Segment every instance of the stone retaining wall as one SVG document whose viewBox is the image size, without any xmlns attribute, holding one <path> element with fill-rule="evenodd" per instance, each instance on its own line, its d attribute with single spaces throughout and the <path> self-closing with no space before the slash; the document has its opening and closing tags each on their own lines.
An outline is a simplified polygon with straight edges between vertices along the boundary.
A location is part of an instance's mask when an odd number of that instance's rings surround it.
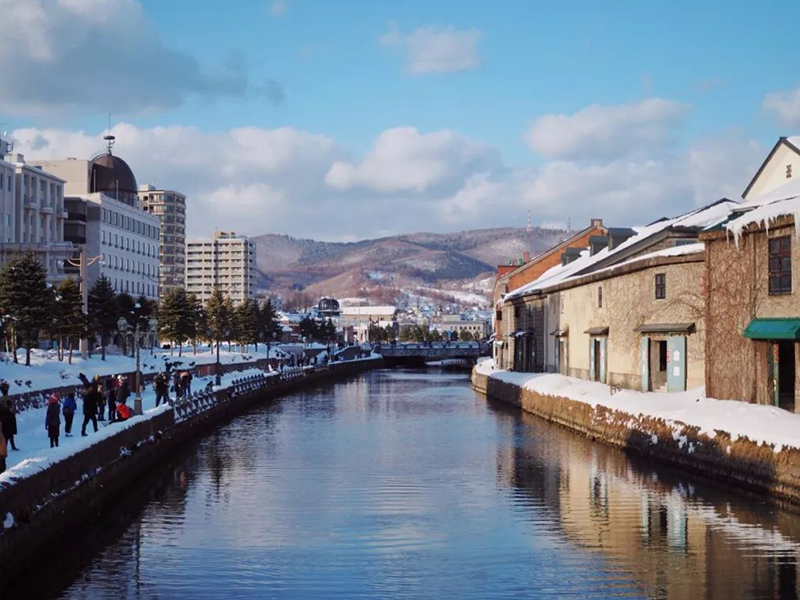
<svg viewBox="0 0 800 600">
<path fill-rule="evenodd" d="M 177 423 L 173 411 L 168 411 L 119 432 L 34 475 L 20 480 L 0 491 L 0 599 L 17 571 L 36 564 L 36 556 L 48 548 L 65 543 L 69 535 L 78 535 L 82 523 L 107 509 L 108 502 L 124 491 L 170 453 L 189 441 L 222 424 L 238 414 L 259 404 L 282 396 L 381 366 L 382 358 L 334 363 L 329 366 L 297 371 L 297 377 L 269 378 L 269 384 L 253 392 L 229 396 L 228 389 L 217 392 L 220 401 L 202 413 Z M 14 527 L 4 530 L 1 524 L 7 513 L 11 513 L 16 523 Z"/>
<path fill-rule="evenodd" d="M 716 430 L 714 438 L 699 432 L 699 428 L 679 423 L 667 423 L 663 419 L 631 414 L 601 406 L 593 407 L 588 404 L 563 397 L 544 395 L 472 371 L 472 384 L 475 389 L 491 398 L 515 405 L 526 411 L 596 440 L 634 451 L 668 464 L 675 465 L 713 479 L 768 494 L 795 503 L 800 503 L 800 451 L 793 449 L 776 449 L 770 445 L 758 444 L 743 436 L 733 440 L 727 432 Z"/>
</svg>

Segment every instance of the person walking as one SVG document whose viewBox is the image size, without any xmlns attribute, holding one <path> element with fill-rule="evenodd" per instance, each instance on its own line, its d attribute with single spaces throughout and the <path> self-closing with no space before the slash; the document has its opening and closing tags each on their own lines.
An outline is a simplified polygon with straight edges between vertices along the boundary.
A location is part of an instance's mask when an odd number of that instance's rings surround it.
<svg viewBox="0 0 800 600">
<path fill-rule="evenodd" d="M 98 406 L 105 402 L 102 391 L 102 385 L 98 383 L 85 388 L 83 395 L 83 414 L 84 416 L 81 433 L 82 436 L 87 436 L 86 429 L 89 422 L 93 422 L 94 432 L 98 432 L 97 415 Z"/>
<path fill-rule="evenodd" d="M 77 405 L 74 393 L 69 393 L 64 402 L 62 411 L 64 416 L 65 426 L 65 437 L 72 437 L 71 431 L 75 413 L 77 409 Z"/>
<path fill-rule="evenodd" d="M 59 443 L 60 421 L 60 407 L 59 402 L 60 394 L 57 392 L 50 397 L 46 415 L 45 424 L 46 430 L 47 428 L 51 448 L 58 447 Z"/>
<path fill-rule="evenodd" d="M 108 418 L 109 422 L 114 422 L 116 410 L 116 388 L 118 381 L 113 375 L 106 379 L 106 402 L 108 409 Z"/>
<path fill-rule="evenodd" d="M 164 373 L 159 373 L 154 377 L 153 384 L 156 398 L 155 401 L 155 405 L 157 408 L 162 400 L 165 403 L 169 402 L 169 387 L 167 378 Z"/>
<path fill-rule="evenodd" d="M 175 392 L 176 399 L 182 399 L 181 379 L 180 374 L 177 370 L 173 375 L 173 385 Z"/>
<path fill-rule="evenodd" d="M 6 470 L 7 450 L 7 445 L 4 437 L 0 431 L 0 473 L 2 473 Z"/>
<path fill-rule="evenodd" d="M 192 376 L 189 371 L 183 371 L 180 377 L 180 381 L 182 393 L 186 395 L 191 395 L 191 386 Z"/>
<path fill-rule="evenodd" d="M 103 383 L 99 375 L 96 375 L 93 380 L 93 387 L 100 390 L 101 400 L 97 405 L 97 421 L 105 421 L 105 415 L 106 403 L 102 397 Z"/>
<path fill-rule="evenodd" d="M 9 397 L 0 398 L 0 429 L 5 439 L 8 446 L 13 450 L 18 450 L 13 437 L 17 434 L 17 427 L 16 414 L 14 407 L 13 400 Z"/>
</svg>

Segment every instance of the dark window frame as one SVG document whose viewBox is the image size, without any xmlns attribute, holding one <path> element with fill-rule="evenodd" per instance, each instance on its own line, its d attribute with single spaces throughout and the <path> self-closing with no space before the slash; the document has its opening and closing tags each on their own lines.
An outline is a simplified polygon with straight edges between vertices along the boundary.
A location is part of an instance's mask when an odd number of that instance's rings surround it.
<svg viewBox="0 0 800 600">
<path fill-rule="evenodd" d="M 773 237 L 768 239 L 768 281 L 769 295 L 784 295 L 792 293 L 791 245 L 791 235 Z"/>
<path fill-rule="evenodd" d="M 601 284 L 599 287 L 598 285 L 598 308 L 602 308 L 603 304 L 603 289 Z"/>
<path fill-rule="evenodd" d="M 660 273 L 655 275 L 655 300 L 661 300 L 666 299 L 666 273 Z"/>
</svg>

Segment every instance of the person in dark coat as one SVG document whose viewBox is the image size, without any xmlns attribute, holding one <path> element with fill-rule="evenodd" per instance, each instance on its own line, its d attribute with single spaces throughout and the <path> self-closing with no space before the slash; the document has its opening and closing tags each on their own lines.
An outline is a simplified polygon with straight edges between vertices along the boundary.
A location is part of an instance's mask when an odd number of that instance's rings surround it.
<svg viewBox="0 0 800 600">
<path fill-rule="evenodd" d="M 177 370 L 173 375 L 173 386 L 175 391 L 176 399 L 182 399 L 181 379 L 180 374 Z"/>
<path fill-rule="evenodd" d="M 106 379 L 106 401 L 108 409 L 108 419 L 111 423 L 114 421 L 116 412 L 116 388 L 118 381 L 114 376 L 112 376 Z"/>
<path fill-rule="evenodd" d="M 165 403 L 169 402 L 169 396 L 168 394 L 169 390 L 168 379 L 164 373 L 159 373 L 154 377 L 153 386 L 156 397 L 156 406 L 157 408 L 162 400 Z"/>
<path fill-rule="evenodd" d="M 72 436 L 71 431 L 73 421 L 75 413 L 77 410 L 77 405 L 74 393 L 69 393 L 64 402 L 62 411 L 64 416 L 65 424 L 65 434 L 68 438 Z"/>
<path fill-rule="evenodd" d="M 190 395 L 191 393 L 191 386 L 192 376 L 189 371 L 183 371 L 180 376 L 180 383 L 183 394 Z"/>
<path fill-rule="evenodd" d="M 127 378 L 120 376 L 119 379 L 119 384 L 116 390 L 116 404 L 126 404 L 127 400 L 130 395 L 130 390 Z"/>
<path fill-rule="evenodd" d="M 17 423 L 13 400 L 7 397 L 3 397 L 0 401 L 0 430 L 12 450 L 18 450 L 13 437 L 17 434 Z"/>
<path fill-rule="evenodd" d="M 59 400 L 60 394 L 57 392 L 50 397 L 46 415 L 45 424 L 50 441 L 50 448 L 58 447 L 59 443 L 60 423 L 60 409 Z"/>
<path fill-rule="evenodd" d="M 87 437 L 86 428 L 89 422 L 92 422 L 95 432 L 98 432 L 97 418 L 96 418 L 98 406 L 105 402 L 102 391 L 102 386 L 99 384 L 93 384 L 84 389 L 83 395 L 83 413 L 84 417 L 81 435 Z"/>
</svg>

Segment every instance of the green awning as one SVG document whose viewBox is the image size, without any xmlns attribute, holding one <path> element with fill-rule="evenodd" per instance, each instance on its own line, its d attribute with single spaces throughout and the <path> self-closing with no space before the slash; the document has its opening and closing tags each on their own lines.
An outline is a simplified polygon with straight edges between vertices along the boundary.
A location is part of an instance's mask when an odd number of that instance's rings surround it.
<svg viewBox="0 0 800 600">
<path fill-rule="evenodd" d="M 744 337 L 751 339 L 782 339 L 789 340 L 800 339 L 800 318 L 758 318 L 752 320 L 743 332 Z"/>
</svg>

